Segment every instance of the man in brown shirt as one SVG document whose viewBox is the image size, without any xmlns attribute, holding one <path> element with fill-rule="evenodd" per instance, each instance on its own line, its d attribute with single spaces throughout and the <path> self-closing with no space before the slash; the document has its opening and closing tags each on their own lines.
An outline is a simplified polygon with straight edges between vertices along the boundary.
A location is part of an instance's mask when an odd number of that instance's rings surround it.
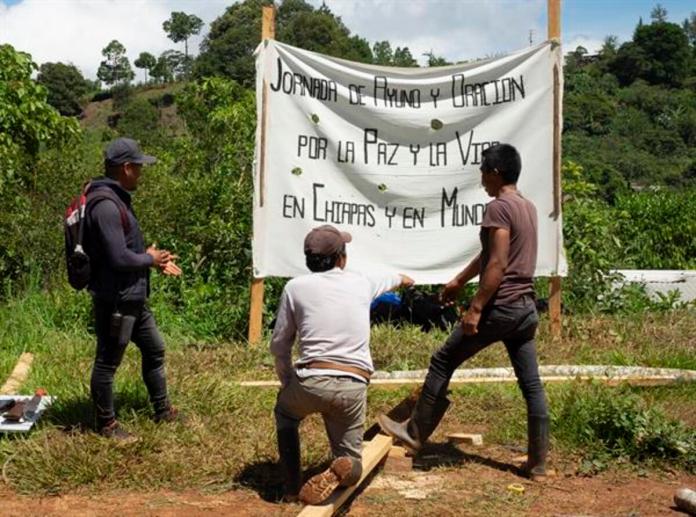
<svg viewBox="0 0 696 517">
<path fill-rule="evenodd" d="M 535 206 L 517 190 L 516 185 L 521 169 L 521 160 L 516 148 L 507 144 L 500 144 L 484 150 L 481 168 L 482 184 L 489 196 L 496 198 L 487 205 L 480 233 L 482 251 L 455 278 L 445 285 L 441 294 L 443 300 L 451 302 L 468 281 L 480 274 L 479 287 L 468 309 L 443 346 L 432 355 L 429 370 L 419 398 L 410 419 L 400 424 L 383 415 L 377 417 L 382 429 L 415 453 L 422 447 L 439 423 L 449 405 L 447 390 L 452 373 L 467 359 L 494 342 L 503 340 L 527 405 L 528 423 L 528 460 L 522 471 L 530 478 L 544 476 L 548 444 L 549 418 L 543 385 L 540 380 L 534 338 L 538 322 L 533 285 L 537 254 L 537 216 Z"/>
</svg>

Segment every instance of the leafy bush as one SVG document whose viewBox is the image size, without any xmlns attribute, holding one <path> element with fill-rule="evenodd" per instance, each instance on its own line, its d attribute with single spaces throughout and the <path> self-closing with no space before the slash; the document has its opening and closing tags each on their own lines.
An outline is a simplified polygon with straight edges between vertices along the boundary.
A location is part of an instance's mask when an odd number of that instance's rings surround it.
<svg viewBox="0 0 696 517">
<path fill-rule="evenodd" d="M 696 471 L 696 431 L 688 428 L 681 422 L 671 420 L 658 410 L 647 407 L 644 401 L 627 388 L 619 389 L 618 393 L 599 384 L 591 384 L 587 388 L 567 390 L 560 404 L 553 407 L 554 435 L 558 440 L 585 450 L 584 469 L 589 470 L 600 470 L 606 465 L 605 458 L 623 458 L 635 462 L 667 461 L 691 471 Z"/>
</svg>

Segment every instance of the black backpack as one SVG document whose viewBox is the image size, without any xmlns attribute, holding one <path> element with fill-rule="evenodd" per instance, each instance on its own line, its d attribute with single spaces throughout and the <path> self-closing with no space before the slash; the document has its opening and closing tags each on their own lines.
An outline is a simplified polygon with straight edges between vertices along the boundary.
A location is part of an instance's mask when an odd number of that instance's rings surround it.
<svg viewBox="0 0 696 517">
<path fill-rule="evenodd" d="M 84 247 L 85 218 L 88 209 L 95 205 L 98 200 L 109 199 L 114 201 L 119 209 L 121 221 L 125 233 L 129 233 L 130 225 L 125 205 L 110 188 L 102 188 L 90 191 L 91 183 L 87 183 L 80 195 L 75 197 L 71 203 L 66 209 L 64 219 L 65 250 L 67 267 L 68 281 L 74 289 L 81 290 L 88 285 L 91 275 L 90 259 Z"/>
<path fill-rule="evenodd" d="M 403 299 L 404 313 L 403 317 L 412 324 L 419 325 L 425 333 L 433 328 L 438 328 L 442 330 L 448 330 L 451 326 L 459 321 L 459 317 L 456 309 L 452 306 L 443 305 L 440 301 L 438 294 L 428 293 L 415 288 L 409 288 L 404 293 Z"/>
</svg>

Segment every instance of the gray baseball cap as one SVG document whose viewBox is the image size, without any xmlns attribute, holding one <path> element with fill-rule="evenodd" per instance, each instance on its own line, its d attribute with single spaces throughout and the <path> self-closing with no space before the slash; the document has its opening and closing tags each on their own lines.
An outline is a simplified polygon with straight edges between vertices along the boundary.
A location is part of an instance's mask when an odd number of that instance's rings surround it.
<svg viewBox="0 0 696 517">
<path fill-rule="evenodd" d="M 138 144 L 135 140 L 128 138 L 117 138 L 109 144 L 104 154 L 105 160 L 110 163 L 119 165 L 124 163 L 145 164 L 152 164 L 157 161 L 155 157 L 143 154 Z"/>
<path fill-rule="evenodd" d="M 322 255 L 333 255 L 341 251 L 344 245 L 352 241 L 352 236 L 346 232 L 342 232 L 330 225 L 323 225 L 313 229 L 305 236 L 304 247 L 305 254 Z"/>
</svg>

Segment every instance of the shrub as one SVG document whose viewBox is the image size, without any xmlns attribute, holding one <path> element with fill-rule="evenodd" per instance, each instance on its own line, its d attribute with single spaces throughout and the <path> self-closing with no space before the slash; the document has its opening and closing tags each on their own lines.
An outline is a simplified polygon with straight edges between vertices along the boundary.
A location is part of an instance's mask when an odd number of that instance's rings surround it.
<svg viewBox="0 0 696 517">
<path fill-rule="evenodd" d="M 643 400 L 627 388 L 617 390 L 607 388 L 599 384 L 591 384 L 587 388 L 567 390 L 559 405 L 553 407 L 554 435 L 558 440 L 585 450 L 583 469 L 591 471 L 601 469 L 606 465 L 605 458 L 623 458 L 635 462 L 668 462 L 696 472 L 696 431 L 688 428 L 681 422 L 668 419 L 665 415 L 656 409 L 648 408 Z"/>
</svg>

